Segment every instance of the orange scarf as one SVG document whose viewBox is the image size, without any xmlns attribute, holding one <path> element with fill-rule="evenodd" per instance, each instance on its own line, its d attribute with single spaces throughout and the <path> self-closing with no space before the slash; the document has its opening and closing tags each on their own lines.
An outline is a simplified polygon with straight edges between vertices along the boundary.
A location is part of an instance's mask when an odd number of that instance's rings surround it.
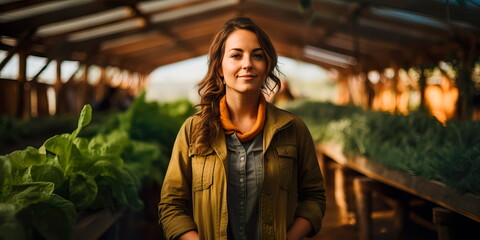
<svg viewBox="0 0 480 240">
<path fill-rule="evenodd" d="M 229 135 L 235 132 L 237 136 L 241 142 L 248 142 L 252 140 L 263 130 L 265 121 L 266 111 L 266 100 L 262 93 L 260 95 L 260 99 L 258 108 L 257 117 L 256 121 L 253 127 L 249 132 L 243 133 L 234 125 L 230 118 L 230 116 L 226 101 L 226 96 L 223 96 L 220 102 L 219 106 L 220 114 L 220 118 L 221 124 L 225 131 L 225 135 Z"/>
</svg>

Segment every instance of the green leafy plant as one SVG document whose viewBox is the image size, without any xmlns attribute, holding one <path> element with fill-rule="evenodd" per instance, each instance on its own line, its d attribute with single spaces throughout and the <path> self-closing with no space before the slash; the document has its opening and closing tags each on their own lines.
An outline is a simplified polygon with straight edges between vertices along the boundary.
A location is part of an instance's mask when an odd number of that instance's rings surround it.
<svg viewBox="0 0 480 240">
<path fill-rule="evenodd" d="M 107 208 L 114 212 L 126 208 L 138 210 L 144 206 L 138 195 L 138 190 L 150 181 L 161 185 L 168 163 L 169 153 L 179 129 L 184 120 L 195 112 L 191 103 L 185 100 L 162 104 L 147 101 L 142 93 L 125 112 L 102 114 L 100 124 L 91 125 L 92 117 L 92 109 L 88 104 L 83 108 L 75 128 L 70 134 L 60 134 L 49 138 L 36 148 L 31 146 L 0 156 L 0 238 L 29 239 L 71 239 L 75 223 L 88 213 Z M 16 136 L 11 129 L 23 126 L 28 126 L 28 122 L 17 123 L 6 119 L 0 130 L 12 134 L 7 137 L 12 138 Z M 57 118 L 51 118 L 47 125 L 53 125 Z M 49 131 L 39 129 L 39 132 Z M 17 140 L 22 141 L 23 136 Z"/>
<path fill-rule="evenodd" d="M 342 145 L 346 154 L 352 153 L 360 154 L 377 163 L 429 179 L 439 181 L 460 192 L 468 192 L 480 195 L 480 142 L 480 121 L 450 121 L 444 126 L 434 118 L 422 112 L 414 112 L 406 116 L 381 112 L 364 111 L 359 108 L 348 106 L 336 106 L 330 103 L 306 102 L 292 106 L 289 110 L 296 113 L 302 117 L 309 127 L 315 140 L 319 142 L 335 142 Z"/>
<path fill-rule="evenodd" d="M 77 212 L 95 209 L 110 208 L 113 212 L 125 207 L 137 210 L 143 207 L 137 193 L 142 179 L 151 166 L 152 159 L 158 158 L 159 153 L 155 145 L 130 140 L 127 133 L 120 129 L 113 131 L 108 134 L 99 134 L 91 139 L 78 137 L 81 129 L 90 123 L 92 111 L 90 106 L 86 105 L 82 111 L 76 129 L 70 134 L 55 135 L 47 140 L 39 149 L 28 147 L 24 150 L 19 150 L 0 157 L 0 184 L 1 188 L 0 201 L 0 210 L 8 221 L 2 221 L 0 225 L 0 236 L 7 237 L 10 232 L 32 236 L 39 235 L 46 239 L 68 239 L 72 237 L 73 226 L 76 221 Z M 128 152 L 129 157 L 150 155 L 150 158 L 143 158 L 141 167 L 139 162 L 125 163 L 121 155 Z M 24 231 L 18 230 L 22 228 L 18 223 L 24 226 Z"/>
</svg>

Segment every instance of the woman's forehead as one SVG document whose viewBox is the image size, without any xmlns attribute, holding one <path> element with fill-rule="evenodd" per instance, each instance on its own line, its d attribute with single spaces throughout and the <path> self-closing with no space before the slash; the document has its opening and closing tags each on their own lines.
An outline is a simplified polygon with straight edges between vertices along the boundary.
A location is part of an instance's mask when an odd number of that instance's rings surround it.
<svg viewBox="0 0 480 240">
<path fill-rule="evenodd" d="M 232 32 L 227 38 L 225 42 L 225 51 L 228 51 L 234 49 L 251 50 L 260 48 L 261 50 L 261 47 L 256 34 L 252 32 L 247 30 L 240 29 Z"/>
</svg>

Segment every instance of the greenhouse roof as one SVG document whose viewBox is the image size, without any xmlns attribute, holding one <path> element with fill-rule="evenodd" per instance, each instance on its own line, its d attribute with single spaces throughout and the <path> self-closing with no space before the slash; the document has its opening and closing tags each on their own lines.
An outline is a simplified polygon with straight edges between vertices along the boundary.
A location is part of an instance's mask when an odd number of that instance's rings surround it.
<svg viewBox="0 0 480 240">
<path fill-rule="evenodd" d="M 478 57 L 480 49 L 480 1 L 476 0 L 364 0 L 360 1 L 350 0 L 225 0 L 221 1 L 175 0 L 148 1 L 142 0 L 89 0 L 75 1 L 5 0 L 0 2 L 0 49 L 9 52 L 2 61 L 0 69 L 13 54 L 23 52 L 52 59 L 74 60 L 82 63 L 118 67 L 141 73 L 148 73 L 160 66 L 206 54 L 212 36 L 228 18 L 239 15 L 250 17 L 267 31 L 280 55 L 317 64 L 328 68 L 366 70 L 393 66 L 418 65 L 422 63 L 438 61 L 452 55 L 472 57 Z"/>
</svg>

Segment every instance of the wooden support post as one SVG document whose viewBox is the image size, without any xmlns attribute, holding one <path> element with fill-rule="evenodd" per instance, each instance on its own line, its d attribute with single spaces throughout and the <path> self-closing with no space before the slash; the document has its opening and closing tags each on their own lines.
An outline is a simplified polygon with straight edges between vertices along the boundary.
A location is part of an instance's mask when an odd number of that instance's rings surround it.
<svg viewBox="0 0 480 240">
<path fill-rule="evenodd" d="M 407 224 L 407 223 L 409 216 L 408 202 L 407 202 L 403 199 L 399 199 L 401 200 L 394 201 L 394 203 L 393 207 L 394 213 L 393 226 L 395 231 L 397 231 L 402 237 L 405 233 L 405 231 Z"/>
<path fill-rule="evenodd" d="M 58 59 L 56 59 L 56 80 L 54 84 L 55 91 L 56 97 L 56 108 L 55 113 L 56 115 L 60 115 L 66 113 L 66 104 L 63 92 L 64 92 L 62 78 L 62 70 L 61 68 L 62 60 Z"/>
<path fill-rule="evenodd" d="M 335 201 L 338 207 L 341 221 L 342 224 L 347 224 L 349 223 L 348 214 L 348 207 L 346 185 L 346 181 L 345 172 L 346 170 L 344 166 L 336 164 L 334 167 L 334 185 Z"/>
<path fill-rule="evenodd" d="M 42 84 L 38 83 L 38 79 L 42 73 L 46 70 L 52 60 L 52 58 L 47 58 L 46 60 L 45 58 L 45 63 L 42 68 L 38 71 L 34 77 L 32 78 L 31 83 L 34 84 L 37 91 L 37 115 L 40 116 L 47 116 L 49 115 L 49 111 L 48 94 L 47 96 L 48 89 L 48 85 L 42 83 Z"/>
<path fill-rule="evenodd" d="M 89 103 L 88 94 L 89 82 L 88 84 L 89 77 L 90 65 L 88 64 L 86 64 L 82 67 L 84 67 L 84 71 L 83 75 L 81 79 L 80 87 L 81 91 L 79 93 L 77 98 L 78 100 L 77 104 L 77 108 L 79 111 L 80 112 L 85 104 Z"/>
<path fill-rule="evenodd" d="M 31 99 L 30 83 L 27 82 L 26 70 L 27 66 L 26 64 L 27 62 L 26 60 L 28 56 L 25 51 L 19 51 L 19 70 L 17 79 L 19 83 L 19 102 L 17 112 L 17 117 L 23 119 L 27 119 L 30 117 L 31 113 L 30 103 Z"/>
<path fill-rule="evenodd" d="M 398 191 L 392 192 L 393 189 L 380 187 L 378 194 L 382 201 L 386 203 L 390 207 L 393 209 L 393 229 L 398 235 L 399 239 L 408 239 L 407 235 L 407 231 L 406 231 L 409 219 L 409 201 L 406 196 L 402 192 Z"/>
<path fill-rule="evenodd" d="M 374 180 L 364 177 L 356 177 L 353 181 L 353 186 L 355 195 L 355 199 L 357 215 L 359 230 L 359 240 L 369 240 L 373 239 L 373 224 L 371 216 L 372 210 L 372 184 L 374 184 Z"/>
<path fill-rule="evenodd" d="M 456 218 L 456 214 L 455 214 L 451 211 L 440 207 L 436 207 L 432 209 L 433 213 L 433 223 L 435 224 L 437 232 L 438 238 L 438 240 L 451 240 L 455 239 L 454 224 L 455 226 Z"/>
<path fill-rule="evenodd" d="M 426 80 L 427 82 L 427 78 L 424 70 L 426 69 L 423 65 L 420 69 L 419 85 L 420 97 L 420 110 L 423 111 L 427 111 L 427 109 L 425 97 L 425 90 L 427 85 Z"/>
</svg>

